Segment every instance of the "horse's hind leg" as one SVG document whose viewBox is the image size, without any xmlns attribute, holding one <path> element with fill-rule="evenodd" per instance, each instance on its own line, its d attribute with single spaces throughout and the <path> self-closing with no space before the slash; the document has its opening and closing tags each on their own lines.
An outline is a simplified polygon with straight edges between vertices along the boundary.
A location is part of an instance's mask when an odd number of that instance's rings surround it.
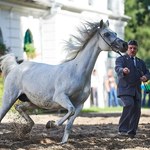
<svg viewBox="0 0 150 150">
<path fill-rule="evenodd" d="M 7 89 L 7 91 L 5 88 L 4 94 L 2 100 L 2 106 L 0 112 L 0 123 L 1 121 L 12 106 L 16 101 L 17 99 L 18 92 L 14 90 L 15 91 L 11 90 Z"/>
<path fill-rule="evenodd" d="M 16 104 L 15 108 L 19 113 L 26 121 L 27 122 L 27 126 L 23 129 L 23 133 L 25 134 L 30 132 L 34 124 L 33 120 L 32 120 L 28 114 L 27 115 L 26 110 L 30 109 L 34 109 L 37 108 L 35 105 L 30 102 L 24 102 L 20 104 Z"/>
</svg>

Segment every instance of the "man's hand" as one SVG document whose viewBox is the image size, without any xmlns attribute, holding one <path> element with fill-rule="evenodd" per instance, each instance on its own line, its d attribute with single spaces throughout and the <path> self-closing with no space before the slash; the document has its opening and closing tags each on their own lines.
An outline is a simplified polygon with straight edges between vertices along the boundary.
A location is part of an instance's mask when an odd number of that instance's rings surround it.
<svg viewBox="0 0 150 150">
<path fill-rule="evenodd" d="M 143 76 L 139 79 L 143 82 L 146 82 L 147 81 L 147 77 L 145 76 Z"/>
<path fill-rule="evenodd" d="M 130 73 L 130 71 L 126 66 L 124 69 L 123 67 L 123 72 L 125 75 Z"/>
</svg>

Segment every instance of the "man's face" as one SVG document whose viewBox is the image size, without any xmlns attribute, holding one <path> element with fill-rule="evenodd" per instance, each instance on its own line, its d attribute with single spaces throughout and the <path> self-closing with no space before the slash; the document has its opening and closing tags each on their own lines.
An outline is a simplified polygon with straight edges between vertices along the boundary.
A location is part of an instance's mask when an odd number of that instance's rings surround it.
<svg viewBox="0 0 150 150">
<path fill-rule="evenodd" d="M 136 56 L 136 54 L 138 50 L 137 46 L 135 45 L 128 45 L 128 47 L 127 54 L 130 56 L 134 56 L 132 57 Z"/>
</svg>

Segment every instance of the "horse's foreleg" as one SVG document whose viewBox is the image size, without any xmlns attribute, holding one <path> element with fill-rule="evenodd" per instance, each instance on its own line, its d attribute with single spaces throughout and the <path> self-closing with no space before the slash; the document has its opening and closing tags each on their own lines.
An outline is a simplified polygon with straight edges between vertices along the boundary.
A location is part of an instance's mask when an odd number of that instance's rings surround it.
<svg viewBox="0 0 150 150">
<path fill-rule="evenodd" d="M 82 109 L 83 108 L 83 104 L 80 105 L 76 108 L 75 113 L 74 115 L 70 117 L 65 127 L 65 129 L 61 144 L 63 144 L 67 142 L 68 138 L 72 128 L 73 123 L 75 119 L 78 115 Z"/>
<path fill-rule="evenodd" d="M 34 124 L 33 120 L 32 120 L 28 114 L 27 115 L 26 110 L 30 109 L 34 109 L 37 107 L 35 105 L 30 102 L 24 102 L 20 104 L 16 104 L 15 108 L 19 113 L 26 121 L 28 124 L 26 128 L 24 129 L 23 133 L 25 133 L 25 134 L 30 132 Z"/>
<path fill-rule="evenodd" d="M 68 96 L 66 95 L 62 95 L 58 97 L 56 97 L 58 98 L 54 100 L 64 108 L 68 110 L 68 113 L 55 123 L 58 127 L 59 126 L 63 124 L 70 116 L 74 115 L 75 111 L 75 108 L 71 102 Z"/>
</svg>

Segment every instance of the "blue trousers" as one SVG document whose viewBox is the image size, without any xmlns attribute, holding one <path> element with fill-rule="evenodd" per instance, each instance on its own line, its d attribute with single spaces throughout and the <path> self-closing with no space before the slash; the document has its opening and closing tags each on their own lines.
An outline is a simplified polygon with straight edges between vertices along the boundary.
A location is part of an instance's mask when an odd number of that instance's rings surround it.
<svg viewBox="0 0 150 150">
<path fill-rule="evenodd" d="M 108 94 L 109 99 L 108 102 L 108 106 L 119 106 L 118 98 L 117 97 L 117 93 L 115 88 L 111 88 L 109 94 L 108 92 L 109 96 Z"/>
<path fill-rule="evenodd" d="M 146 106 L 146 97 L 148 94 L 148 102 L 147 106 L 150 107 L 150 93 L 146 93 L 145 89 L 143 93 L 142 105 L 143 107 Z"/>
</svg>

